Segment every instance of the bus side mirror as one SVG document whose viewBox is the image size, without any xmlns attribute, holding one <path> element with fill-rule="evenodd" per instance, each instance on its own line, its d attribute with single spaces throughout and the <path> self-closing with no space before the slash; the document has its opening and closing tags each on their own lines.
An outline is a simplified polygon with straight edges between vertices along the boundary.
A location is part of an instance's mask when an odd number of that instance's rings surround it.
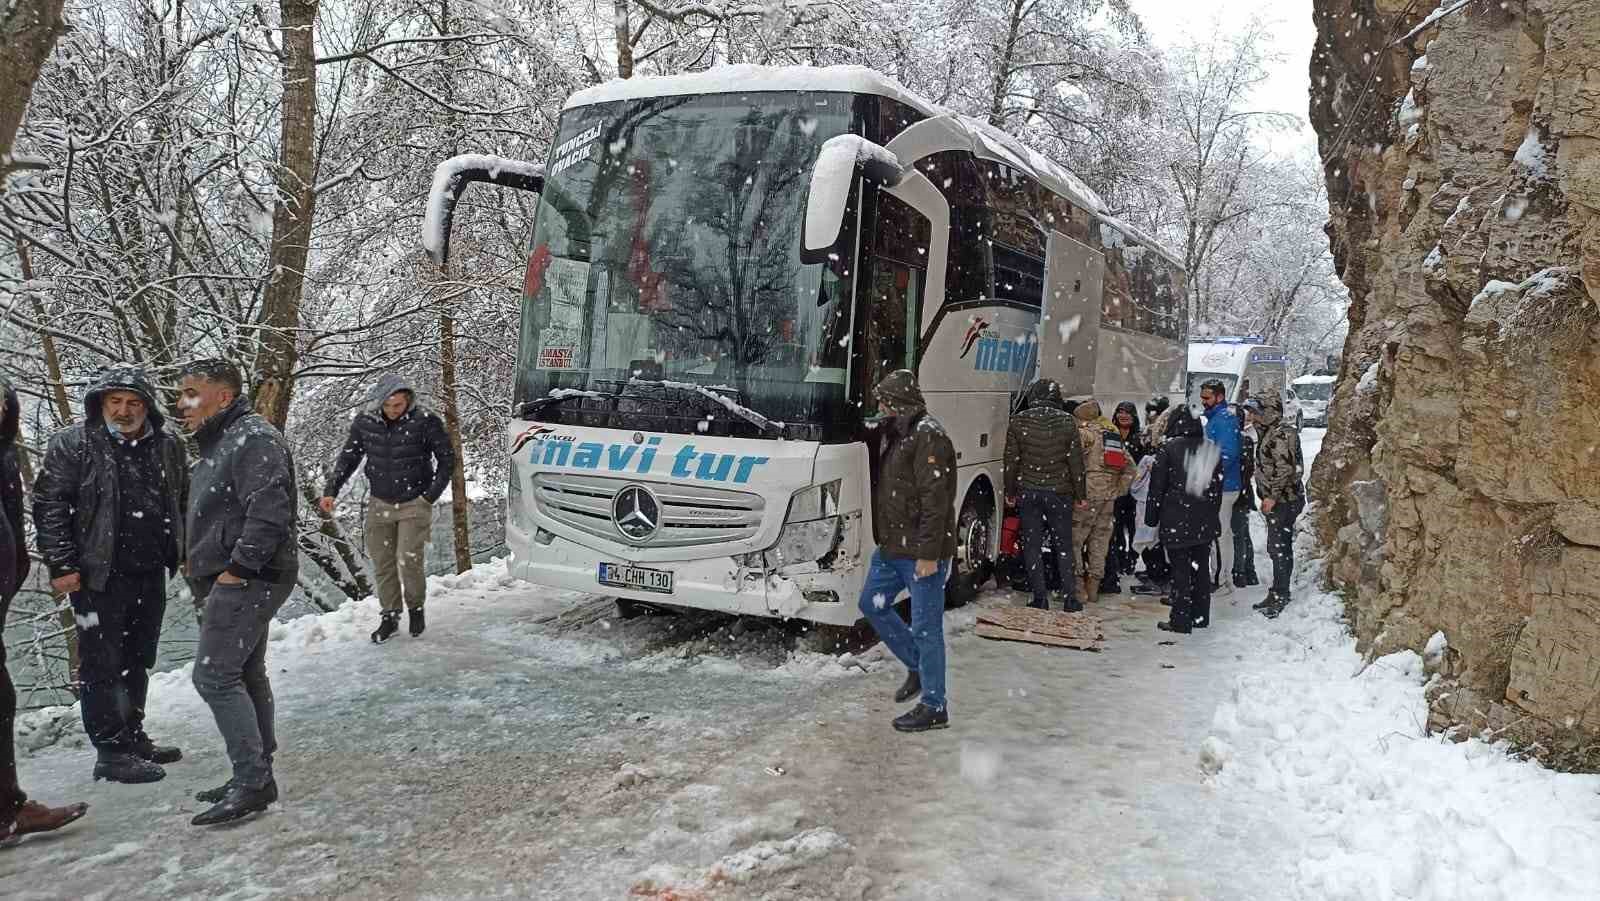
<svg viewBox="0 0 1600 901">
<path fill-rule="evenodd" d="M 814 262 L 834 246 L 840 233 L 851 183 L 858 172 L 869 183 L 891 187 L 899 183 L 906 172 L 898 158 L 884 147 L 853 134 L 838 135 L 824 142 L 813 170 L 808 194 L 801 257 L 808 262 Z"/>
<path fill-rule="evenodd" d="M 456 204 L 468 186 L 475 182 L 485 182 L 505 187 L 542 193 L 545 181 L 545 167 L 541 164 L 479 154 L 468 154 L 454 157 L 439 164 L 435 169 L 422 228 L 423 247 L 435 265 L 442 269 L 448 258 L 450 235 Z"/>
</svg>

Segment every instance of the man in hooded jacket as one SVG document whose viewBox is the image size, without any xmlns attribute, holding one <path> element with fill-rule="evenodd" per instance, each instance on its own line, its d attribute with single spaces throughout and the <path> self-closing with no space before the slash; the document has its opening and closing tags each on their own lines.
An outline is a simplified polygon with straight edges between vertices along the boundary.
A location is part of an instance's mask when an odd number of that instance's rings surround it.
<svg viewBox="0 0 1600 901">
<path fill-rule="evenodd" d="M 1104 417 L 1098 401 L 1087 397 L 1075 406 L 1073 414 L 1078 423 L 1080 443 L 1084 450 L 1086 492 L 1083 503 L 1074 512 L 1073 547 L 1086 547 L 1086 564 L 1078 585 L 1085 601 L 1091 604 L 1097 602 L 1105 575 L 1113 525 L 1116 499 L 1128 492 L 1137 469 L 1131 465 L 1114 425 Z"/>
<path fill-rule="evenodd" d="M 34 517 L 41 554 L 55 591 L 69 595 L 76 619 L 80 661 L 81 711 L 86 733 L 98 752 L 93 778 L 126 783 L 155 782 L 165 777 L 162 765 L 182 759 L 180 749 L 155 745 L 143 729 L 150 670 L 154 665 L 166 606 L 166 582 L 184 563 L 184 508 L 189 490 L 184 449 L 177 436 L 168 431 L 153 388 L 142 369 L 118 366 L 99 373 L 89 384 L 84 401 L 85 421 L 59 431 L 50 439 L 35 486 Z"/>
<path fill-rule="evenodd" d="M 923 396 L 910 370 L 894 370 L 881 381 L 875 392 L 885 419 L 873 513 L 876 545 L 858 607 L 885 644 L 908 669 L 907 678 L 894 697 L 900 703 L 920 694 L 920 703 L 892 722 L 896 731 L 917 732 L 949 726 L 945 689 L 945 651 L 943 631 L 945 584 L 955 552 L 955 509 L 956 459 L 954 447 L 942 425 L 927 412 Z M 911 620 L 909 627 L 892 605 L 900 591 L 909 589 Z"/>
<path fill-rule="evenodd" d="M 1174 407 L 1152 472 L 1146 507 L 1146 525 L 1158 527 L 1172 567 L 1169 621 L 1158 623 L 1160 630 L 1187 634 L 1194 628 L 1209 625 L 1211 584 L 1210 573 L 1210 549 L 1221 533 L 1219 515 L 1223 493 L 1223 468 L 1218 449 L 1205 439 L 1202 427 L 1184 405 Z"/>
<path fill-rule="evenodd" d="M 23 487 L 15 444 L 19 431 L 20 409 L 16 392 L 4 378 L 0 376 L 0 497 L 4 515 L 0 517 L 0 633 L 3 629 L 9 604 L 26 580 L 31 565 L 25 541 L 23 517 Z M 7 669 L 4 643 L 0 640 L 0 847 L 7 846 L 25 835 L 57 830 L 83 816 L 88 805 L 80 802 L 60 808 L 50 808 L 28 798 L 19 785 L 15 754 L 14 731 L 17 697 Z"/>
<path fill-rule="evenodd" d="M 338 457 L 320 503 L 323 513 L 331 513 L 338 493 L 364 459 L 371 495 L 367 505 L 365 531 L 368 554 L 373 563 L 382 613 L 379 627 L 371 636 L 375 643 L 383 643 L 397 631 L 402 605 L 409 611 L 409 632 L 415 638 L 424 632 L 426 594 L 425 547 L 431 531 L 432 507 L 449 483 L 457 458 L 440 416 L 417 404 L 415 388 L 399 374 L 384 374 L 369 392 L 366 404 L 352 422 L 346 443 Z"/>
<path fill-rule="evenodd" d="M 1046 525 L 1053 535 L 1062 588 L 1059 599 L 1065 611 L 1082 611 L 1082 605 L 1075 589 L 1073 543 L 1073 507 L 1086 497 L 1084 456 L 1074 418 L 1065 411 L 1059 384 L 1053 380 L 1039 379 L 1028 390 L 1024 409 L 1009 420 L 1004 458 L 1003 480 L 1007 499 L 1018 506 L 1021 523 L 1021 541 L 1032 598 L 1030 606 L 1049 610 L 1048 580 L 1043 565 L 1043 547 Z"/>
<path fill-rule="evenodd" d="M 1303 455 L 1298 433 L 1291 423 L 1285 421 L 1281 395 L 1275 392 L 1267 392 L 1252 399 L 1247 405 L 1260 433 L 1256 454 L 1255 474 L 1261 509 L 1268 526 L 1268 549 L 1273 565 L 1273 581 L 1267 599 L 1254 606 L 1269 618 L 1276 618 L 1289 602 L 1294 564 L 1293 544 L 1295 523 L 1305 504 Z"/>
</svg>

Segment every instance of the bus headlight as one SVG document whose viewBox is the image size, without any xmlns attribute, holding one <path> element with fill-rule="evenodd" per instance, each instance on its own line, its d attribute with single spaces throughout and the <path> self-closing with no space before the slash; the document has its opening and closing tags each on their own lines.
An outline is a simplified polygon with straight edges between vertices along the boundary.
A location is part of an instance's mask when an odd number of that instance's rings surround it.
<svg viewBox="0 0 1600 901">
<path fill-rule="evenodd" d="M 826 557 L 837 547 L 841 532 L 841 522 L 839 514 L 839 499 L 842 481 L 836 480 L 801 490 L 792 497 L 778 541 L 771 551 L 778 566 L 806 562 L 814 562 Z"/>
</svg>

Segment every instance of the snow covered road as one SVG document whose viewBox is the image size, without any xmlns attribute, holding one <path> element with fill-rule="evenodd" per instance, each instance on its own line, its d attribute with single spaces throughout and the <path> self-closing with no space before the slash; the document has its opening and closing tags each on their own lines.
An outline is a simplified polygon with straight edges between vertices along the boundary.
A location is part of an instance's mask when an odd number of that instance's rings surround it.
<svg viewBox="0 0 1600 901">
<path fill-rule="evenodd" d="M 434 582 L 428 636 L 372 646 L 373 603 L 275 626 L 269 659 L 278 695 L 282 803 L 264 816 L 212 832 L 190 828 L 194 791 L 223 781 L 227 765 L 210 717 L 181 671 L 155 677 L 149 730 L 188 753 L 161 784 L 139 787 L 89 783 L 92 755 L 79 732 L 21 762 L 24 786 L 45 801 L 90 800 L 91 815 L 65 832 L 0 852 L 0 883 L 7 898 L 348 897 L 401 898 L 1172 899 L 1579 898 L 1600 862 L 1600 778 L 1551 774 L 1479 741 L 1456 744 L 1423 735 L 1422 658 L 1409 653 L 1362 662 L 1337 622 L 1338 604 L 1303 581 L 1294 606 L 1274 624 L 1249 612 L 1261 588 L 1216 601 L 1212 628 L 1179 638 L 1155 631 L 1160 606 L 1125 596 L 1103 599 L 1107 641 L 1100 654 L 978 639 L 972 609 L 949 614 L 952 729 L 910 737 L 890 729 L 901 670 L 880 648 L 840 656 L 788 651 L 783 630 L 704 615 L 616 620 L 604 601 L 531 589 L 492 564 Z M 1019 596 L 991 593 L 982 603 L 1018 603 Z"/>
</svg>

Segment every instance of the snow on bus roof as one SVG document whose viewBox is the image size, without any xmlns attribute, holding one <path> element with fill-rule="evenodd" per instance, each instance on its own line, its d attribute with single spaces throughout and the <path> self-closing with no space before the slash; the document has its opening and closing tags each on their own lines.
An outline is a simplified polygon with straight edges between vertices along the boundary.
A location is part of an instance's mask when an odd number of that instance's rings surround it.
<svg viewBox="0 0 1600 901">
<path fill-rule="evenodd" d="M 578 91 L 569 97 L 563 109 L 603 103 L 688 94 L 741 93 L 795 90 L 870 94 L 898 100 L 931 117 L 946 117 L 972 135 L 975 155 L 1004 162 L 1031 175 L 1036 180 L 1107 222 L 1141 245 L 1151 248 L 1179 268 L 1183 261 L 1146 233 L 1112 216 L 1098 194 L 1070 170 L 1021 142 L 1017 137 L 980 119 L 959 114 L 923 98 L 894 79 L 868 67 L 856 65 L 812 66 L 765 66 L 749 64 L 718 65 L 701 72 L 613 80 Z"/>
</svg>

